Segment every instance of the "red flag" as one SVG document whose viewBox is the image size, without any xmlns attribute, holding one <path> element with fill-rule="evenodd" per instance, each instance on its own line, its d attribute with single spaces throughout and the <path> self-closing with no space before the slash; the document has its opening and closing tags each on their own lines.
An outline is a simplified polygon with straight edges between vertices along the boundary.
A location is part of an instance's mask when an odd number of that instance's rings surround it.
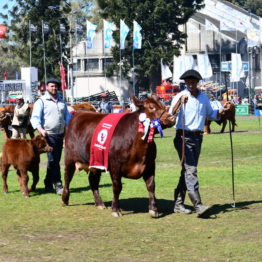
<svg viewBox="0 0 262 262">
<path fill-rule="evenodd" d="M 4 80 L 7 80 L 7 71 L 5 69 L 4 74 Z"/>
<path fill-rule="evenodd" d="M 66 75 L 64 67 L 62 63 L 60 63 L 60 71 L 61 85 L 61 89 L 63 90 L 67 89 L 66 79 Z"/>
<path fill-rule="evenodd" d="M 7 28 L 6 26 L 2 25 L 0 25 L 0 39 L 6 38 Z"/>
</svg>

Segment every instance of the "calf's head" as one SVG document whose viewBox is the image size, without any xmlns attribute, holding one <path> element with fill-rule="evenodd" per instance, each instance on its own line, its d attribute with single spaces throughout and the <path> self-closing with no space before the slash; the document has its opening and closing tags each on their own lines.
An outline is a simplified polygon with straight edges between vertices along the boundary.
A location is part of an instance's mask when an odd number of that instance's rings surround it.
<svg viewBox="0 0 262 262">
<path fill-rule="evenodd" d="M 50 152 L 54 149 L 50 146 L 49 146 L 45 137 L 39 135 L 37 136 L 31 140 L 33 144 L 37 149 L 39 153 Z"/>
<path fill-rule="evenodd" d="M 155 118 L 159 119 L 162 126 L 165 127 L 170 127 L 174 125 L 175 123 L 175 118 L 170 114 L 167 111 L 164 104 L 160 102 L 158 97 L 156 95 L 152 95 L 152 96 L 143 101 L 139 100 L 135 97 L 133 97 L 134 104 L 139 108 L 139 111 L 146 113 L 147 117 L 151 120 L 155 119 Z"/>
</svg>

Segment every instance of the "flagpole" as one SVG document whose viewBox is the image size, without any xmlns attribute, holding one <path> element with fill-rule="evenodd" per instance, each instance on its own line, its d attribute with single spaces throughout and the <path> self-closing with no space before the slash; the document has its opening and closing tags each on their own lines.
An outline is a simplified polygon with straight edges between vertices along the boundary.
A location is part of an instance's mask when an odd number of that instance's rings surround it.
<svg viewBox="0 0 262 262">
<path fill-rule="evenodd" d="M 44 32 L 43 19 L 42 22 L 42 41 L 43 47 L 44 61 L 44 70 L 45 84 L 45 86 L 47 81 L 46 72 L 46 68 L 45 53 L 45 45 L 44 36 Z"/>
<path fill-rule="evenodd" d="M 221 30 L 219 30 L 220 34 L 220 45 L 219 49 L 220 48 L 219 52 L 220 66 L 220 73 L 219 71 L 220 77 L 219 75 L 220 79 L 219 81 L 220 83 L 220 98 L 222 98 L 221 90 L 222 82 L 222 73 L 221 69 L 222 59 L 222 35 Z"/>
<path fill-rule="evenodd" d="M 133 46 L 132 53 L 132 65 L 133 69 L 132 72 L 133 70 L 132 74 L 133 80 L 132 84 L 133 90 L 133 95 L 135 96 L 136 95 L 135 92 L 135 68 L 134 53 L 134 48 Z"/>
<path fill-rule="evenodd" d="M 31 52 L 32 47 L 31 34 L 31 22 L 29 19 L 29 34 L 30 48 L 30 67 L 31 69 L 32 61 L 32 50 Z"/>
<path fill-rule="evenodd" d="M 236 28 L 236 45 L 235 50 L 237 55 L 237 26 Z M 237 96 L 238 98 L 238 92 L 239 94 L 238 89 L 238 82 L 236 82 L 236 86 Z"/>
<path fill-rule="evenodd" d="M 103 48 L 102 51 L 103 49 L 104 64 L 104 86 L 105 88 L 104 88 L 106 92 L 106 61 L 105 47 L 105 43 L 104 39 L 105 41 L 104 37 L 105 39 L 105 33 L 103 29 L 102 31 L 102 37 L 103 41 L 102 39 Z"/>
<path fill-rule="evenodd" d="M 120 91 L 121 89 L 122 81 L 121 77 L 122 71 L 121 73 L 122 69 L 121 71 L 122 64 L 121 61 L 121 45 L 120 48 L 120 64 L 119 62 L 120 66 Z"/>
</svg>

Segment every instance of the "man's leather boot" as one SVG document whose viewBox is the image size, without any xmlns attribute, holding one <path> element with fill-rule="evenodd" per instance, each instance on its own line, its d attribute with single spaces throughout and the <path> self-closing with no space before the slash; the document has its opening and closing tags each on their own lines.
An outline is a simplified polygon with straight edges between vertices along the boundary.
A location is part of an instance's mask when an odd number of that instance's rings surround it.
<svg viewBox="0 0 262 262">
<path fill-rule="evenodd" d="M 179 213 L 190 214 L 193 212 L 189 209 L 185 208 L 184 204 L 185 194 L 184 192 L 184 194 L 180 192 L 178 191 L 180 190 L 175 189 L 174 194 L 175 203 L 174 206 L 174 213 Z"/>
<path fill-rule="evenodd" d="M 188 192 L 190 200 L 191 200 L 192 204 L 193 204 L 197 214 L 199 215 L 197 216 L 202 216 L 205 212 L 209 210 L 210 208 L 211 207 L 202 205 L 200 195 L 198 190 L 194 191 L 190 191 Z"/>
</svg>

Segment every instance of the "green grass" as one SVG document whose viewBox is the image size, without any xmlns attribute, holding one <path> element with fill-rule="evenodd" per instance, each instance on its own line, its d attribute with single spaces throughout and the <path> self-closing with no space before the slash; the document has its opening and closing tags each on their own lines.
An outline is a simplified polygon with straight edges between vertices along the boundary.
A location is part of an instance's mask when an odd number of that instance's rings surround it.
<svg viewBox="0 0 262 262">
<path fill-rule="evenodd" d="M 134 180 L 123 179 L 123 190 L 120 196 L 120 204 L 124 216 L 120 218 L 112 218 L 110 209 L 112 194 L 111 181 L 108 174 L 102 175 L 100 193 L 108 208 L 104 210 L 99 210 L 94 207 L 92 194 L 87 184 L 87 175 L 83 172 L 75 174 L 71 186 L 70 206 L 62 208 L 60 197 L 54 194 L 45 194 L 43 190 L 43 181 L 45 174 L 46 155 L 41 155 L 41 178 L 36 190 L 29 199 L 25 199 L 18 190 L 18 184 L 13 167 L 9 173 L 8 182 L 10 194 L 0 194 L 0 261 L 112 261 L 116 262 L 125 261 L 139 262 L 152 261 L 230 261 L 257 262 L 262 261 L 261 247 L 262 243 L 261 217 L 262 211 L 262 163 L 262 130 L 259 126 L 258 118 L 244 117 L 237 119 L 238 126 L 232 136 L 233 141 L 236 207 L 231 207 L 232 201 L 231 155 L 229 133 L 218 134 L 220 127 L 213 123 L 211 127 L 214 133 L 210 135 L 205 135 L 199 165 L 200 192 L 204 204 L 213 206 L 210 212 L 210 217 L 203 219 L 197 218 L 196 214 L 189 215 L 173 214 L 173 191 L 179 178 L 180 166 L 176 151 L 173 146 L 174 129 L 170 128 L 164 131 L 165 137 L 161 139 L 156 137 L 158 149 L 156 180 L 156 193 L 161 218 L 153 219 L 147 214 L 148 196 L 143 180 Z M 187 196 L 186 204 L 191 205 Z"/>
</svg>

